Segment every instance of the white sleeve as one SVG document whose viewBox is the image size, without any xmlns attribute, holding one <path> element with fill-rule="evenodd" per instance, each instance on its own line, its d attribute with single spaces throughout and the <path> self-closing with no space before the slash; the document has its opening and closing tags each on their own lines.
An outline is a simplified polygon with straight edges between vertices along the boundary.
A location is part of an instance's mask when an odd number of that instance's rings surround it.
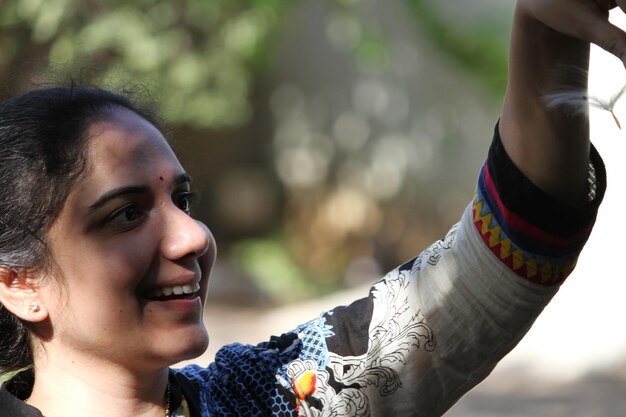
<svg viewBox="0 0 626 417">
<path fill-rule="evenodd" d="M 298 331 L 303 344 L 302 355 L 289 363 L 290 384 L 294 387 L 306 372 L 316 374 L 315 393 L 298 401 L 306 416 L 440 416 L 466 392 L 489 374 L 499 360 L 514 347 L 555 292 L 556 287 L 546 287 L 523 280 L 498 260 L 482 241 L 474 226 L 471 205 L 464 214 L 461 222 L 452 228 L 444 239 L 437 242 L 412 261 L 391 272 L 373 287 L 368 297 L 346 307 L 340 307 L 301 327 Z M 311 354 L 310 345 L 315 345 L 313 334 L 323 335 L 326 343 L 322 355 Z"/>
</svg>

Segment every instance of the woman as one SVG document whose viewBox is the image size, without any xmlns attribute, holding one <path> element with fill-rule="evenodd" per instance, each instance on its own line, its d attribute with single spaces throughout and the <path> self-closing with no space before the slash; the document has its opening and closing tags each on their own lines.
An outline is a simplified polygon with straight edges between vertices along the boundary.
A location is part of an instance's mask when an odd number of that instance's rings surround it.
<svg viewBox="0 0 626 417">
<path fill-rule="evenodd" d="M 587 66 L 589 42 L 594 42 L 626 60 L 626 36 L 607 22 L 608 10 L 616 4 L 601 0 L 520 0 L 515 14 L 510 53 L 510 78 L 502 113 L 488 159 L 480 174 L 476 198 L 447 237 L 389 274 L 372 288 L 369 296 L 346 307 L 340 307 L 288 333 L 256 346 L 231 345 L 222 349 L 208 368 L 169 369 L 169 365 L 201 354 L 209 341 L 201 320 L 208 279 L 215 257 L 215 244 L 208 229 L 189 216 L 190 181 L 149 114 L 122 97 L 100 90 L 79 88 L 36 91 L 0 104 L 0 304 L 0 367 L 16 374 L 0 392 L 0 416 L 253 416 L 441 415 L 464 393 L 478 383 L 519 340 L 571 270 L 591 228 L 605 188 L 602 161 L 588 142 L 587 116 L 545 106 L 545 95 L 564 85 L 584 92 L 587 82 L 553 70 L 562 64 Z"/>
</svg>

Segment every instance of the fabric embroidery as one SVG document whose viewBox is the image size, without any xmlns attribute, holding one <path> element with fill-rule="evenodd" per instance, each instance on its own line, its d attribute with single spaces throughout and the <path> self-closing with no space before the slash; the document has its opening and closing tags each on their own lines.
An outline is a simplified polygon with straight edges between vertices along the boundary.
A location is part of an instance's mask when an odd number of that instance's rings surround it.
<svg viewBox="0 0 626 417">
<path fill-rule="evenodd" d="M 496 220 L 489 206 L 478 192 L 473 202 L 473 218 L 475 226 L 488 248 L 506 265 L 519 276 L 533 282 L 550 285 L 563 281 L 573 270 L 577 260 L 578 252 L 572 255 L 559 258 L 541 256 L 524 250 L 516 245 L 504 232 Z"/>
<path fill-rule="evenodd" d="M 373 393 L 385 397 L 402 388 L 402 381 L 397 369 L 407 362 L 407 357 L 411 350 L 422 348 L 427 351 L 434 350 L 436 342 L 431 328 L 427 325 L 421 312 L 412 310 L 408 297 L 408 289 L 410 282 L 408 271 L 395 270 L 375 286 L 372 292 L 374 300 L 374 313 L 370 326 L 368 351 L 364 355 L 345 357 L 329 351 L 327 367 L 319 367 L 319 363 L 311 359 L 305 360 L 297 359 L 289 364 L 290 388 L 296 397 L 296 410 L 300 416 L 311 417 L 337 417 L 346 415 L 365 416 L 369 414 L 369 396 Z"/>
<path fill-rule="evenodd" d="M 412 268 L 412 273 L 414 274 L 422 269 L 422 265 L 424 261 L 431 266 L 436 266 L 444 251 L 451 248 L 456 236 L 458 228 L 458 224 L 455 224 L 447 233 L 444 239 L 437 241 L 425 250 L 416 258 Z"/>
</svg>

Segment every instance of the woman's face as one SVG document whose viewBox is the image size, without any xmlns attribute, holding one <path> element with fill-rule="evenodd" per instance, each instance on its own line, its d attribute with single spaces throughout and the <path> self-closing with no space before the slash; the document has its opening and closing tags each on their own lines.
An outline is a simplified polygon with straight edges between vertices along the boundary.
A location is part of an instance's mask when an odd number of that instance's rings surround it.
<svg viewBox="0 0 626 417">
<path fill-rule="evenodd" d="M 61 212 L 49 231 L 48 239 L 55 266 L 52 273 L 58 279 L 47 279 L 41 290 L 44 303 L 49 312 L 52 334 L 50 341 L 63 352 L 87 354 L 114 363 L 138 367 L 167 365 L 199 355 L 206 349 L 208 338 L 202 320 L 202 307 L 206 297 L 209 275 L 215 259 L 215 242 L 208 229 L 189 215 L 190 195 L 189 178 L 160 132 L 151 124 L 134 113 L 124 109 L 116 109 L 106 119 L 91 126 L 88 133 L 87 170 L 70 194 Z"/>
</svg>

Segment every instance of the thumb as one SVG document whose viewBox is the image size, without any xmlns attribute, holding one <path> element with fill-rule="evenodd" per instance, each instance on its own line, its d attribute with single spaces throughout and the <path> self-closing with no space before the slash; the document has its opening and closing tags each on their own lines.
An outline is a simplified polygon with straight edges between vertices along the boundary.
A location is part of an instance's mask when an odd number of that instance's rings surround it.
<svg viewBox="0 0 626 417">
<path fill-rule="evenodd" d="M 609 9 L 617 4 L 622 10 L 626 10 L 626 0 L 519 0 L 518 5 L 523 10 L 527 8 L 530 16 L 557 32 L 595 44 L 616 56 L 626 65 L 626 33 L 608 21 Z"/>
</svg>

